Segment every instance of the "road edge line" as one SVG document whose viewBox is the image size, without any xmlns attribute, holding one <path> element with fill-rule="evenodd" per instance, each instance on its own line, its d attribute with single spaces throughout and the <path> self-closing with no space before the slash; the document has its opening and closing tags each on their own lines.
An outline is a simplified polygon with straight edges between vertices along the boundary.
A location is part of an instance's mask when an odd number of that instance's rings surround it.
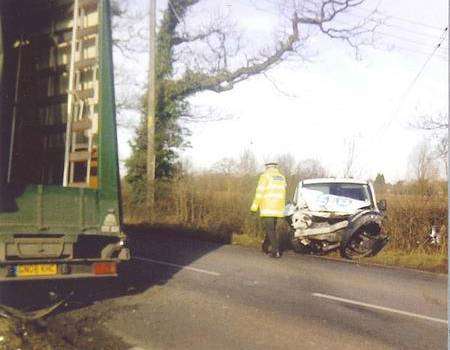
<svg viewBox="0 0 450 350">
<path fill-rule="evenodd" d="M 133 259 L 141 261 L 153 263 L 157 264 L 171 267 L 184 269 L 192 271 L 206 274 L 214 276 L 220 276 L 220 273 L 192 267 L 183 265 L 176 264 L 164 261 L 157 260 L 135 256 L 134 255 Z"/>
<path fill-rule="evenodd" d="M 432 317 L 414 313 L 382 306 L 361 302 L 343 298 L 325 294 L 319 293 L 312 293 L 313 296 L 326 299 L 332 300 L 355 305 L 379 310 L 398 314 L 406 316 L 413 317 L 417 318 L 441 323 L 448 324 L 448 321 L 443 319 Z"/>
</svg>

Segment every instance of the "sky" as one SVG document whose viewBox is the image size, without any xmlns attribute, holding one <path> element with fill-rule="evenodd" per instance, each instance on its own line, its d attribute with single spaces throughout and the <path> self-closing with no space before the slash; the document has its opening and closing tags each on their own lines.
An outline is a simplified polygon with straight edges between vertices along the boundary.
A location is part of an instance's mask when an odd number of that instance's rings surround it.
<svg viewBox="0 0 450 350">
<path fill-rule="evenodd" d="M 338 19 L 343 23 L 354 23 L 369 10 L 377 7 L 385 19 L 385 25 L 379 28 L 375 46 L 363 48 L 358 58 L 346 43 L 318 35 L 313 37 L 307 47 L 311 59 L 306 62 L 294 57 L 267 72 L 266 76 L 259 75 L 238 84 L 233 90 L 223 93 L 204 92 L 189 98 L 194 109 L 205 110 L 211 109 L 225 120 L 213 122 L 191 123 L 187 125 L 192 132 L 190 140 L 192 147 L 182 152 L 182 157 L 189 159 L 196 169 L 207 169 L 224 157 L 237 157 L 245 150 L 251 150 L 260 162 L 268 161 L 280 154 L 290 153 L 298 160 L 313 158 L 318 160 L 334 175 L 341 176 L 349 155 L 349 144 L 355 144 L 354 177 L 374 178 L 377 173 L 383 173 L 388 182 L 410 177 L 408 160 L 414 148 L 427 134 L 410 126 L 422 115 L 447 112 L 448 92 L 447 38 L 440 48 L 432 55 L 447 25 L 448 2 L 444 0 L 367 0 L 364 8 Z M 277 0 L 203 0 L 186 26 L 195 27 L 208 12 L 221 11 L 230 14 L 254 49 L 270 44 L 280 23 Z M 118 84 L 118 94 L 126 94 L 134 83 L 145 84 L 146 74 L 142 68 L 148 65 L 147 55 L 143 54 L 131 60 L 116 50 L 115 61 L 118 70 L 126 70 L 128 84 Z M 130 151 L 128 143 L 133 134 L 131 128 L 120 128 L 119 133 L 120 160 L 126 159 Z M 148 8 L 148 0 L 128 0 L 144 14 Z M 159 14 L 167 5 L 166 1 L 160 0 L 158 4 Z M 138 120 L 132 112 L 127 111 L 127 120 Z"/>
</svg>

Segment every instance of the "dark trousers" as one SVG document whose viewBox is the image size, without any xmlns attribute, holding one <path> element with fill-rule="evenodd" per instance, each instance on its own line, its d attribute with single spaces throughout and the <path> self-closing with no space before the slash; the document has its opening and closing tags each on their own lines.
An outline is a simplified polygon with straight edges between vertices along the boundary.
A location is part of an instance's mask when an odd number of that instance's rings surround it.
<svg viewBox="0 0 450 350">
<path fill-rule="evenodd" d="M 263 225 L 266 235 L 266 239 L 269 238 L 272 248 L 272 253 L 280 252 L 279 251 L 279 238 L 276 230 L 277 218 L 275 217 L 261 217 Z"/>
</svg>

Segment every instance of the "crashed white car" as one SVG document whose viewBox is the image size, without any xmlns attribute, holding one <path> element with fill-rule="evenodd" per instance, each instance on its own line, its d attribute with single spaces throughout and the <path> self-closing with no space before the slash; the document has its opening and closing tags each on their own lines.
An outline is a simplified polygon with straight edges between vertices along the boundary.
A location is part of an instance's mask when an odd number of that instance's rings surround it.
<svg viewBox="0 0 450 350">
<path fill-rule="evenodd" d="M 289 238 L 295 251 L 302 253 L 322 254 L 339 249 L 342 256 L 349 259 L 372 256 L 378 253 L 388 242 L 388 237 L 384 232 L 382 225 L 382 217 L 387 205 L 385 201 L 376 202 L 374 189 L 370 182 L 351 179 L 321 178 L 300 181 L 296 189 L 292 203 L 286 206 L 285 216 L 290 226 Z"/>
</svg>

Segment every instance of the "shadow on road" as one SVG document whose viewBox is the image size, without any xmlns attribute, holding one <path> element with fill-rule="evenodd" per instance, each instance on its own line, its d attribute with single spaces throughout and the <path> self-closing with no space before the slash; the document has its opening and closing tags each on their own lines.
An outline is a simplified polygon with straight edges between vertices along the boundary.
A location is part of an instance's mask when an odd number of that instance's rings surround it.
<svg viewBox="0 0 450 350">
<path fill-rule="evenodd" d="M 6 284 L 1 287 L 0 303 L 9 306 L 25 311 L 35 310 L 47 307 L 62 298 L 67 298 L 68 302 L 55 313 L 59 313 L 86 307 L 98 301 L 121 297 L 127 295 L 139 294 L 157 285 L 163 285 L 182 269 L 181 267 L 171 266 L 166 266 L 136 259 L 135 257 L 166 262 L 182 266 L 187 266 L 224 244 L 229 243 L 223 236 L 217 236 L 216 242 L 207 242 L 197 239 L 191 239 L 204 236 L 204 232 L 192 230 L 182 230 L 178 227 L 166 227 L 162 226 L 154 227 L 141 225 L 128 227 L 129 245 L 133 259 L 122 264 L 119 269 L 119 277 L 111 279 L 44 281 L 35 281 Z"/>
<path fill-rule="evenodd" d="M 100 349 L 117 350 L 129 349 L 131 345 L 114 336 L 103 326 L 105 322 L 121 309 L 134 308 L 128 302 L 116 304 L 111 301 L 121 297 L 139 294 L 159 285 L 164 285 L 185 266 L 189 265 L 223 245 L 229 242 L 225 236 L 217 235 L 215 242 L 206 242 L 200 239 L 206 235 L 200 231 L 184 230 L 179 227 L 152 227 L 141 225 L 126 228 L 129 239 L 128 243 L 133 257 L 140 257 L 120 265 L 118 278 L 99 279 L 19 282 L 0 285 L 0 303 L 22 311 L 31 311 L 45 309 L 63 299 L 65 303 L 44 320 L 30 324 L 28 330 L 28 341 L 39 339 L 39 344 L 32 348 L 77 349 L 96 350 Z M 167 262 L 175 265 L 153 264 L 149 260 Z"/>
</svg>

